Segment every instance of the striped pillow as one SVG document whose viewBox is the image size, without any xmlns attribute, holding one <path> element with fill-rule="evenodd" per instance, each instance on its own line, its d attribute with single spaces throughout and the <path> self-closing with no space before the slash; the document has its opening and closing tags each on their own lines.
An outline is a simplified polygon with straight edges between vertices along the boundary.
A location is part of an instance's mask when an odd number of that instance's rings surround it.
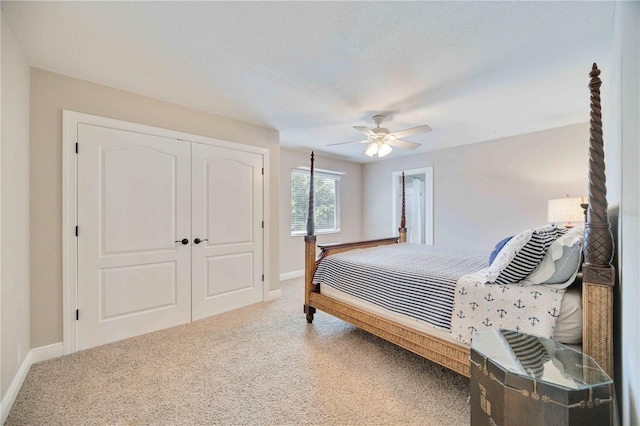
<svg viewBox="0 0 640 426">
<path fill-rule="evenodd" d="M 554 225 L 541 228 L 526 230 L 516 236 L 505 245 L 489 269 L 489 281 L 502 285 L 507 284 L 518 283 L 530 274 L 538 265 L 542 260 L 552 243 L 563 234 L 567 231 L 561 230 Z"/>
</svg>

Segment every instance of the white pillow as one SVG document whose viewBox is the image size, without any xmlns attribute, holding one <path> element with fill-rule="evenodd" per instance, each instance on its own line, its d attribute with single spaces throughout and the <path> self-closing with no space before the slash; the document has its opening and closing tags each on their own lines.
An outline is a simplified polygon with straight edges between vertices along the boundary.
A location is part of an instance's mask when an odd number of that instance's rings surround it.
<svg viewBox="0 0 640 426">
<path fill-rule="evenodd" d="M 546 284 L 558 288 L 566 288 L 574 281 L 581 264 L 581 255 L 584 232 L 584 228 L 573 228 L 565 234 L 552 243 L 547 253 L 537 268 L 522 281 L 523 284 Z"/>
<path fill-rule="evenodd" d="M 582 315 L 582 302 L 580 288 L 570 288 L 565 293 L 562 300 L 559 316 L 556 321 L 555 328 L 553 334 L 553 339 L 566 344 L 579 344 L 582 340 L 582 330 L 583 326 Z"/>
</svg>

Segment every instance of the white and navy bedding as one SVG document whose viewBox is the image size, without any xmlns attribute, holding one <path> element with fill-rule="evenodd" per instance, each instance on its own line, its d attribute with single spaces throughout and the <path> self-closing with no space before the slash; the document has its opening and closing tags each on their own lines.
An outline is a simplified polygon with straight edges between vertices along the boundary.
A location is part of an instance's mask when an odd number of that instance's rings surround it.
<svg viewBox="0 0 640 426">
<path fill-rule="evenodd" d="M 459 281 L 454 302 L 454 312 L 451 323 L 451 334 L 457 340 L 470 345 L 474 333 L 486 329 L 507 329 L 553 339 L 557 321 L 560 315 L 563 298 L 566 290 L 540 285 L 487 283 L 487 267 L 479 272 L 461 277 Z"/>
<path fill-rule="evenodd" d="M 322 260 L 318 266 L 314 278 L 314 283 L 320 283 L 384 308 L 390 311 L 423 321 L 433 326 L 448 329 L 450 325 L 455 291 L 458 279 L 462 276 L 479 270 L 486 266 L 489 253 L 469 251 L 459 251 L 417 244 L 404 243 L 380 246 L 372 248 L 353 250 L 333 255 Z"/>
<path fill-rule="evenodd" d="M 319 263 L 313 281 L 330 288 L 347 295 L 451 333 L 452 338 L 468 345 L 474 331 L 486 328 L 503 328 L 522 331 L 547 337 L 553 337 L 567 284 L 557 286 L 549 285 L 549 265 L 559 264 L 557 259 L 569 245 L 581 244 L 581 238 L 567 235 L 553 227 L 525 230 L 504 243 L 488 268 L 489 255 L 481 251 L 462 251 L 408 243 L 353 250 L 328 256 Z M 505 276 L 512 274 L 527 277 L 539 276 L 538 284 L 505 282 Z M 532 247 L 541 246 L 534 262 L 529 262 L 529 257 L 524 255 Z M 550 259 L 543 261 L 548 250 Z"/>
</svg>

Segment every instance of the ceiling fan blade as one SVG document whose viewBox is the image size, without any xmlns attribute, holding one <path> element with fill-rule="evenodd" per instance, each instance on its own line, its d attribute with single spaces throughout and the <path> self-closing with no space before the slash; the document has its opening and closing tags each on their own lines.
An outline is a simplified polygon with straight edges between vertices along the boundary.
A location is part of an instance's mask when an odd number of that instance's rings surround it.
<svg viewBox="0 0 640 426">
<path fill-rule="evenodd" d="M 396 138 L 400 138 L 412 135 L 431 132 L 433 130 L 427 125 L 421 125 L 423 126 L 419 126 L 412 128 L 407 129 L 392 133 L 392 135 L 396 137 Z"/>
<path fill-rule="evenodd" d="M 362 140 L 360 141 L 353 141 L 338 143 L 336 143 L 325 145 L 328 146 L 343 145 L 348 144 L 365 143 L 371 142 L 368 140 Z"/>
<path fill-rule="evenodd" d="M 365 126 L 353 126 L 353 128 L 359 131 L 368 136 L 376 136 L 376 133 L 372 131 L 372 130 Z"/>
<path fill-rule="evenodd" d="M 396 140 L 391 140 L 387 142 L 387 144 L 393 147 L 408 149 L 415 149 L 421 146 L 421 145 L 422 144 L 413 142 L 395 139 Z"/>
</svg>

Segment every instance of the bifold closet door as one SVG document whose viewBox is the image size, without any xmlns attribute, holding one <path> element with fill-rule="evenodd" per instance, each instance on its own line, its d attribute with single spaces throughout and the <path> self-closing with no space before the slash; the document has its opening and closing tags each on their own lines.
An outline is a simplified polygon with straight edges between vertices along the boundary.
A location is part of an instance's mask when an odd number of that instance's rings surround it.
<svg viewBox="0 0 640 426">
<path fill-rule="evenodd" d="M 263 246 L 263 156 L 254 153 L 201 144 L 192 143 L 192 233 L 194 240 L 192 255 L 192 319 L 196 320 L 261 301 L 263 300 L 262 272 Z"/>
<path fill-rule="evenodd" d="M 77 332 L 77 346 L 79 350 L 188 322 L 191 320 L 191 166 L 190 143 L 132 132 L 81 124 L 78 128 L 79 153 L 77 170 L 78 220 L 78 270 L 77 301 L 79 312 Z"/>
</svg>

